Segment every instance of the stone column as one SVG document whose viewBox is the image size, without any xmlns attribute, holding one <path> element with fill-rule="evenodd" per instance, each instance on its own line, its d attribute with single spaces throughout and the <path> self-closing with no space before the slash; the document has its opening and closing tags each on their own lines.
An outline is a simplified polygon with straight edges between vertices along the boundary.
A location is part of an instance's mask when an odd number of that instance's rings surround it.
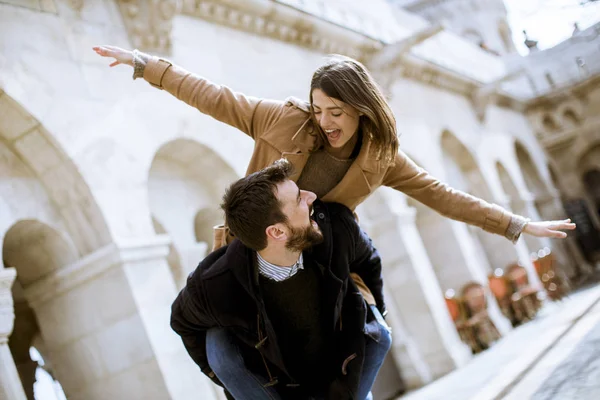
<svg viewBox="0 0 600 400">
<path fill-rule="evenodd" d="M 169 237 L 163 236 L 143 242 L 123 245 L 121 250 L 122 268 L 127 278 L 131 294 L 136 302 L 139 315 L 150 343 L 164 382 L 172 400 L 216 400 L 224 391 L 212 383 L 200 370 L 190 357 L 183 346 L 181 339 L 170 327 L 171 306 L 177 294 L 175 283 L 171 277 L 168 266 L 165 261 L 165 250 L 169 244 Z M 199 264 L 199 258 L 194 264 Z M 199 246 L 204 250 L 205 246 Z"/>
<path fill-rule="evenodd" d="M 179 337 L 169 328 L 170 307 L 176 295 L 175 284 L 166 259 L 169 249 L 170 240 L 168 236 L 160 235 L 109 245 L 24 288 L 26 298 L 36 314 L 51 362 L 69 400 L 102 400 L 112 398 L 208 399 L 213 400 L 217 398 L 211 383 L 188 356 Z"/>
<path fill-rule="evenodd" d="M 13 268 L 0 268 L 0 400 L 27 400 L 13 359 L 8 344 L 8 338 L 13 331 L 14 315 L 13 302 L 11 290 L 12 285 L 16 277 L 16 270 Z"/>
<path fill-rule="evenodd" d="M 375 205 L 367 206 L 363 210 L 366 218 L 361 217 L 361 223 L 369 233 L 381 254 L 384 270 L 383 274 L 389 312 L 388 320 L 393 330 L 393 342 L 392 351 L 397 364 L 408 387 L 412 388 L 421 386 L 464 364 L 472 357 L 466 345 L 462 343 L 447 310 L 442 291 L 421 239 L 415 223 L 415 210 L 406 208 L 393 210 Z"/>
</svg>

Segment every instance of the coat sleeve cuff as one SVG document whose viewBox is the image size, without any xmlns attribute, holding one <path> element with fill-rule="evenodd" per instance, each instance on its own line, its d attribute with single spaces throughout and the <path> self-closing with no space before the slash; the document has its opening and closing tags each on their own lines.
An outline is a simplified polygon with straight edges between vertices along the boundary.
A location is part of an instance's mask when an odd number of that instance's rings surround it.
<svg viewBox="0 0 600 400">
<path fill-rule="evenodd" d="M 164 76 L 166 72 L 172 65 L 170 61 L 153 56 L 149 56 L 149 58 L 146 63 L 143 72 L 143 78 L 149 83 L 153 86 L 162 89 L 162 81 Z"/>
<path fill-rule="evenodd" d="M 512 242 L 515 243 L 518 241 L 523 230 L 527 224 L 531 220 L 517 215 L 512 215 L 510 222 L 505 234 L 505 237 Z"/>
<path fill-rule="evenodd" d="M 133 60 L 134 68 L 133 79 L 143 78 L 146 65 L 150 61 L 151 56 L 136 49 L 133 52 Z"/>
<path fill-rule="evenodd" d="M 488 232 L 501 235 L 505 235 L 511 220 L 512 213 L 508 212 L 500 206 L 493 204 L 489 209 L 485 218 L 482 228 L 483 229 Z"/>
</svg>

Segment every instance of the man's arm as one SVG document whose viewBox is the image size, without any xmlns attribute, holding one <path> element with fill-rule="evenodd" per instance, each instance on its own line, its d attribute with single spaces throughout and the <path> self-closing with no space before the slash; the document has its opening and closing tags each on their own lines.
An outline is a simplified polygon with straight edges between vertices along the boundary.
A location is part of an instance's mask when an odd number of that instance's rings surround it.
<svg viewBox="0 0 600 400">
<path fill-rule="evenodd" d="M 172 306 L 171 321 L 171 328 L 180 336 L 188 354 L 200 368 L 202 372 L 218 385 L 223 386 L 210 367 L 207 356 L 206 349 L 206 331 L 217 324 L 209 317 L 205 307 L 202 303 L 201 297 L 193 284 L 193 280 L 190 279 L 187 286 L 183 288 L 175 300 Z"/>
<path fill-rule="evenodd" d="M 381 260 L 378 252 L 374 247 L 370 238 L 359 226 L 351 213 L 346 216 L 340 216 L 345 222 L 345 231 L 350 237 L 351 248 L 347 250 L 349 254 L 348 255 L 349 272 L 358 274 L 371 293 L 380 312 L 384 316 L 386 311 L 384 298 Z"/>
</svg>

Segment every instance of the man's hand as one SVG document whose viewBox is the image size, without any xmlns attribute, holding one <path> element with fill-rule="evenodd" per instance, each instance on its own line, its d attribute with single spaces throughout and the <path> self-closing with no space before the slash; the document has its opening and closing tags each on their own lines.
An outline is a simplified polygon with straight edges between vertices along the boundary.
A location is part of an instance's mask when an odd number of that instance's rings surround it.
<svg viewBox="0 0 600 400">
<path fill-rule="evenodd" d="M 104 45 L 102 46 L 97 46 L 93 47 L 94 51 L 101 56 L 106 57 L 110 57 L 115 58 L 115 61 L 108 66 L 113 67 L 117 65 L 122 64 L 133 66 L 133 52 L 128 50 L 123 49 L 115 46 Z"/>
<path fill-rule="evenodd" d="M 565 220 L 551 221 L 529 222 L 523 230 L 523 233 L 538 237 L 561 238 L 567 238 L 567 233 L 563 230 L 573 230 L 576 228 L 576 224 L 572 223 L 570 219 Z"/>
</svg>

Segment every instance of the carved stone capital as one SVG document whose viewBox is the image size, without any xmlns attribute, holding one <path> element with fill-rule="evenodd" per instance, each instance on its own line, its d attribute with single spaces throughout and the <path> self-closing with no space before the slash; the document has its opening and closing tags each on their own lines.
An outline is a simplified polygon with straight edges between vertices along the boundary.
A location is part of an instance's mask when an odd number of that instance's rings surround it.
<svg viewBox="0 0 600 400">
<path fill-rule="evenodd" d="M 14 319 L 14 308 L 11 288 L 16 276 L 16 270 L 13 268 L 0 268 L 0 344 L 6 343 L 13 329 Z"/>
<path fill-rule="evenodd" d="M 179 11 L 181 7 L 181 0 L 119 0 L 118 4 L 133 47 L 146 51 L 158 52 L 164 54 L 169 52 L 171 47 L 171 39 L 172 21 L 174 17 Z"/>
<path fill-rule="evenodd" d="M 236 29 L 244 31 L 309 48 L 325 53 L 337 53 L 360 59 L 364 56 L 383 47 L 381 41 L 369 37 L 365 34 L 299 10 L 276 1 L 242 0 L 184 0 L 182 13 Z"/>
</svg>

